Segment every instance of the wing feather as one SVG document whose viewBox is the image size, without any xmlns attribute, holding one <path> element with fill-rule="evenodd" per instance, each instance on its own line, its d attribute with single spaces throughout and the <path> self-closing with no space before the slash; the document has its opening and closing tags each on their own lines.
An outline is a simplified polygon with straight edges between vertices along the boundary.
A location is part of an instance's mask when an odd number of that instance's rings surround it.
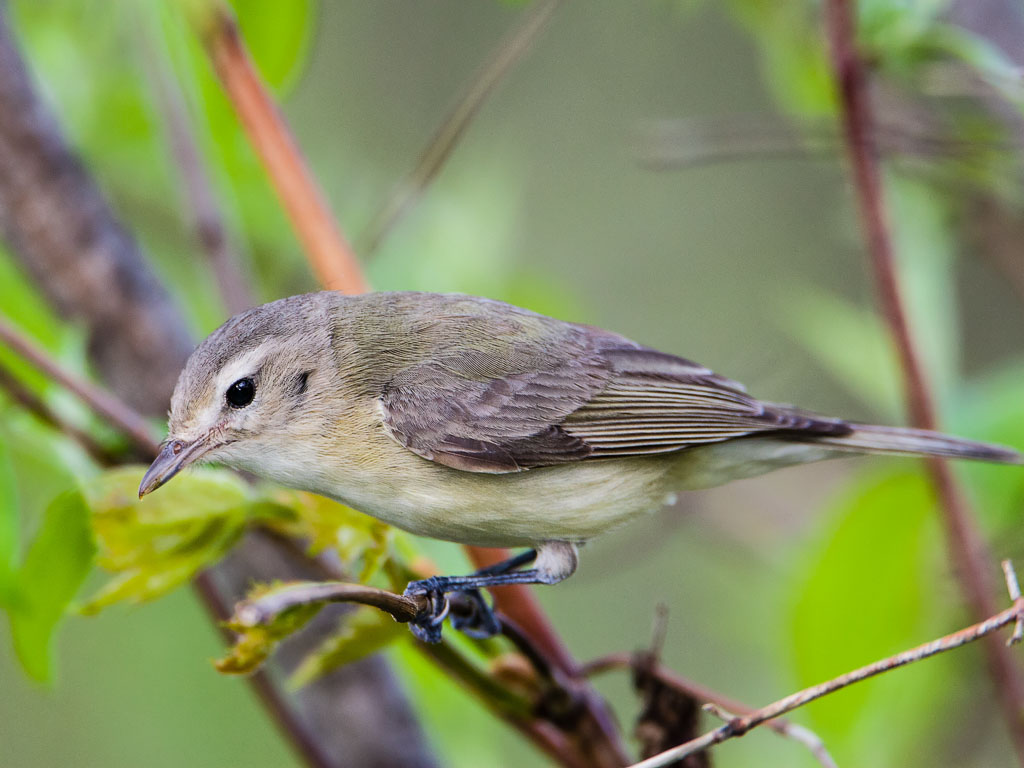
<svg viewBox="0 0 1024 768">
<path fill-rule="evenodd" d="M 422 457 L 466 471 L 501 473 L 595 458 L 661 454 L 704 444 L 770 432 L 816 435 L 848 434 L 852 428 L 840 420 L 823 418 L 794 408 L 761 402 L 747 394 L 742 386 L 688 360 L 652 350 L 606 332 L 527 314 L 502 317 L 503 344 L 485 345 L 487 327 L 467 326 L 472 339 L 482 339 L 469 349 L 452 343 L 423 363 L 406 368 L 389 381 L 380 398 L 385 427 L 398 442 Z M 516 320 L 525 316 L 530 333 L 516 333 Z"/>
</svg>

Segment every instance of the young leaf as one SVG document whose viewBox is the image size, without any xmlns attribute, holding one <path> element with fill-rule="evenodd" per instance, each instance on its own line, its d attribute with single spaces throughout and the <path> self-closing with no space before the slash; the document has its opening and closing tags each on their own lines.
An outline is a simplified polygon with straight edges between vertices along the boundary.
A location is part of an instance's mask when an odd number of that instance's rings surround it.
<svg viewBox="0 0 1024 768">
<path fill-rule="evenodd" d="M 266 623 L 251 624 L 242 620 L 237 612 L 225 625 L 237 634 L 234 644 L 227 655 L 214 663 L 217 670 L 225 674 L 247 674 L 256 670 L 271 653 L 279 642 L 300 629 L 322 609 L 324 603 L 314 603 L 292 607 L 277 614 Z M 288 590 L 293 586 L 289 584 L 257 585 L 248 595 L 249 600 L 269 595 L 278 590 Z"/>
<path fill-rule="evenodd" d="M 373 654 L 400 637 L 408 636 L 408 631 L 389 614 L 373 607 L 361 606 L 342 618 L 339 632 L 328 638 L 315 650 L 306 657 L 290 677 L 289 683 L 294 689 L 308 684 L 337 668 L 354 662 Z"/>
<path fill-rule="evenodd" d="M 48 681 L 51 674 L 51 643 L 54 632 L 64 613 L 89 571 L 95 550 L 88 524 L 89 510 L 82 494 L 76 490 L 59 495 L 46 511 L 40 530 L 31 544 L 17 575 L 19 598 L 11 613 L 11 627 L 15 650 L 26 672 L 37 680 Z"/>
<path fill-rule="evenodd" d="M 235 542 L 242 532 L 247 519 L 248 492 L 243 482 L 231 473 L 213 470 L 190 472 L 140 501 L 136 495 L 143 468 L 127 467 L 106 472 L 86 489 L 93 506 L 92 526 L 100 549 L 99 562 L 102 567 L 117 574 L 98 591 L 81 610 L 92 613 L 119 601 L 139 602 L 157 597 L 187 581 L 198 571 L 219 559 Z"/>
<path fill-rule="evenodd" d="M 357 576 L 360 582 L 366 583 L 381 570 L 391 557 L 392 529 L 384 523 L 332 500 L 306 492 L 282 491 L 273 495 L 270 505 L 255 505 L 262 510 L 273 510 L 274 514 L 263 521 L 267 524 L 280 529 L 290 535 L 307 539 L 314 553 L 330 547 L 336 550 L 348 572 Z"/>
</svg>

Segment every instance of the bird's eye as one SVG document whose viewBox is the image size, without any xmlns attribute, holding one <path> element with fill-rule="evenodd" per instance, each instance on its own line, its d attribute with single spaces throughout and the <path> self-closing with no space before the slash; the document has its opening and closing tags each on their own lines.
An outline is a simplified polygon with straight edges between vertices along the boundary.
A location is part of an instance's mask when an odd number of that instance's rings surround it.
<svg viewBox="0 0 1024 768">
<path fill-rule="evenodd" d="M 226 392 L 226 399 L 229 405 L 236 408 L 242 408 L 247 406 L 253 401 L 255 393 L 255 384 L 251 378 L 246 377 L 238 380 L 229 386 Z"/>
</svg>

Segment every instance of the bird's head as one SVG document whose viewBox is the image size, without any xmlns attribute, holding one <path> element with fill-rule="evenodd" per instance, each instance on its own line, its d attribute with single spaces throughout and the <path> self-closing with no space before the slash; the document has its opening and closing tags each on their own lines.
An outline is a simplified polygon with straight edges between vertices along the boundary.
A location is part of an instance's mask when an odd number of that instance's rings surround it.
<svg viewBox="0 0 1024 768">
<path fill-rule="evenodd" d="M 215 461 L 258 472 L 261 460 L 268 460 L 294 437 L 296 426 L 316 403 L 333 368 L 331 309 L 338 299 L 324 294 L 307 294 L 263 305 L 231 318 L 197 347 L 180 375 L 172 397 L 167 439 L 139 485 L 140 497 L 160 487 L 187 466 L 198 461 Z"/>
</svg>

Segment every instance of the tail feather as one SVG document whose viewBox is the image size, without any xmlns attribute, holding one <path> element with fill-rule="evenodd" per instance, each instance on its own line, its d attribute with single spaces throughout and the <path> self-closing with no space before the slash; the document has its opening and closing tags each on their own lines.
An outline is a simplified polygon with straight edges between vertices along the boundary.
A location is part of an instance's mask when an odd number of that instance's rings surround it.
<svg viewBox="0 0 1024 768">
<path fill-rule="evenodd" d="M 1024 464 L 1024 455 L 1009 447 L 972 441 L 926 430 L 902 427 L 892 427 L 849 423 L 853 431 L 845 435 L 826 435 L 815 438 L 813 442 L 852 452 L 968 459 L 1009 464 Z"/>
</svg>

